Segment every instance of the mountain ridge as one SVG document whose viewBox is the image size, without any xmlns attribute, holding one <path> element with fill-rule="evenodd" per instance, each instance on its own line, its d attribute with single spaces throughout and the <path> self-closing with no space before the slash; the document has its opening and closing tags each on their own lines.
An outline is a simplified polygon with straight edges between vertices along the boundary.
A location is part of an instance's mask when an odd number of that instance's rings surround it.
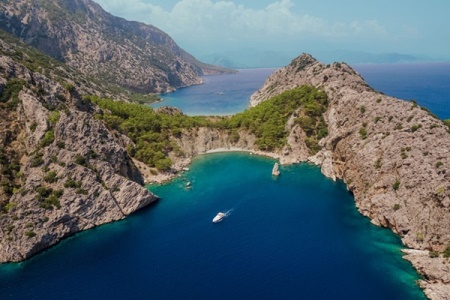
<svg viewBox="0 0 450 300">
<path fill-rule="evenodd" d="M 146 93 L 160 93 L 172 91 L 178 88 L 202 83 L 201 75 L 226 73 L 230 70 L 201 63 L 177 45 L 170 36 L 153 26 L 127 20 L 113 16 L 105 11 L 96 3 L 90 0 L 40 0 L 36 1 L 26 0 L 9 0 L 0 3 L 0 28 L 18 37 L 26 43 L 47 54 L 77 69 L 83 73 L 93 75 L 104 81 L 109 81 L 118 84 L 135 92 Z"/>
</svg>

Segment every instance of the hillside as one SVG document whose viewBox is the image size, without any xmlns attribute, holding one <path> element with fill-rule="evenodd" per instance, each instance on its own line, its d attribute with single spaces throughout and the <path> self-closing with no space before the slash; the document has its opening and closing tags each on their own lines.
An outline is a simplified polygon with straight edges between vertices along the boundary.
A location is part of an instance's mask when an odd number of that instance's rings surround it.
<svg viewBox="0 0 450 300">
<path fill-rule="evenodd" d="M 132 22 L 113 16 L 106 12 L 97 4 L 90 0 L 9 0 L 0 2 L 0 28 L 18 37 L 23 41 L 44 53 L 70 66 L 103 82 L 114 83 L 136 92 L 143 93 L 160 93 L 172 91 L 177 88 L 202 83 L 200 75 L 216 74 L 230 71 L 225 69 L 201 63 L 178 46 L 167 34 L 152 26 L 136 22 Z"/>
<path fill-rule="evenodd" d="M 1 38 L 0 43 L 0 109 L 2 116 L 0 120 L 0 221 L 0 262 L 24 260 L 74 233 L 120 219 L 158 199 L 143 187 L 143 178 L 124 148 L 127 138 L 119 134 L 113 134 L 99 121 L 94 118 L 95 106 L 83 100 L 72 82 L 79 76 L 48 58 L 15 42 L 10 43 Z M 36 71 L 32 70 L 35 63 L 43 63 L 43 66 L 36 66 Z M 94 87 L 85 87 L 89 90 Z"/>
<path fill-rule="evenodd" d="M 314 157 L 303 157 L 290 153 L 286 156 L 292 160 L 301 161 L 307 160 L 321 165 L 323 173 L 332 178 L 339 178 L 345 181 L 350 191 L 354 194 L 357 207 L 362 214 L 370 218 L 374 224 L 389 228 L 399 235 L 405 245 L 418 251 L 408 251 L 406 257 L 425 277 L 421 284 L 425 289 L 427 296 L 433 299 L 445 299 L 450 293 L 450 268 L 447 262 L 450 255 L 450 192 L 449 188 L 450 144 L 449 128 L 426 109 L 413 102 L 404 101 L 387 96 L 375 91 L 366 84 L 361 76 L 343 62 L 325 65 L 306 54 L 294 59 L 291 64 L 277 71 L 267 80 L 262 88 L 252 96 L 252 105 L 257 105 L 286 90 L 306 84 L 321 88 L 328 94 L 329 106 L 323 116 L 328 126 L 328 135 L 318 143 L 322 148 Z M 293 148 L 305 143 L 301 136 L 293 134 L 288 147 Z"/>
</svg>

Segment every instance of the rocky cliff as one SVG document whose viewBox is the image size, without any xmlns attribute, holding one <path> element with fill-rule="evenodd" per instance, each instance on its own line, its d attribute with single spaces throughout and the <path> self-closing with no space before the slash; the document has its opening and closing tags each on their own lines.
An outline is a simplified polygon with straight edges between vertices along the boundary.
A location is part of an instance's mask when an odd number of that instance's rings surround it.
<svg viewBox="0 0 450 300">
<path fill-rule="evenodd" d="M 141 23 L 127 21 L 121 18 L 115 17 L 106 12 L 97 4 L 90 0 L 9 0 L 0 2 L 0 28 L 18 37 L 26 43 L 47 54 L 77 69 L 83 73 L 97 77 L 99 81 L 115 83 L 136 92 L 147 93 L 159 93 L 172 91 L 177 88 L 202 83 L 200 75 L 227 72 L 225 69 L 201 63 L 178 46 L 167 34 L 152 26 Z"/>
<path fill-rule="evenodd" d="M 96 107 L 81 98 L 69 79 L 60 76 L 58 82 L 38 72 L 33 71 L 19 62 L 27 55 L 8 56 L 3 53 L 14 53 L 14 47 L 0 40 L 2 52 L 0 59 L 0 108 L 2 115 L 0 119 L 0 177 L 2 188 L 0 192 L 0 262 L 21 261 L 71 235 L 82 230 L 120 219 L 156 200 L 156 197 L 143 187 L 143 178 L 122 146 L 126 141 L 126 137 L 111 133 L 102 123 L 93 117 Z"/>
<path fill-rule="evenodd" d="M 361 76 L 345 63 L 325 65 L 306 54 L 297 58 L 288 66 L 275 72 L 265 83 L 261 89 L 252 96 L 251 104 L 256 105 L 283 91 L 305 84 L 323 89 L 328 94 L 329 106 L 324 116 L 328 126 L 328 134 L 320 143 L 322 150 L 312 158 L 291 152 L 286 154 L 293 160 L 309 160 L 322 166 L 323 173 L 330 177 L 343 179 L 355 197 L 356 204 L 360 212 L 371 219 L 373 223 L 381 226 L 388 227 L 401 237 L 403 244 L 418 251 L 408 252 L 407 257 L 424 277 L 420 284 L 431 299 L 446 299 L 450 293 L 448 259 L 442 257 L 442 252 L 450 246 L 450 187 L 449 183 L 450 151 L 450 131 L 443 122 L 415 103 L 396 99 L 375 91 L 366 84 Z M 298 132 L 290 134 L 298 137 L 288 141 L 290 148 L 303 147 L 302 129 L 297 128 Z"/>
</svg>

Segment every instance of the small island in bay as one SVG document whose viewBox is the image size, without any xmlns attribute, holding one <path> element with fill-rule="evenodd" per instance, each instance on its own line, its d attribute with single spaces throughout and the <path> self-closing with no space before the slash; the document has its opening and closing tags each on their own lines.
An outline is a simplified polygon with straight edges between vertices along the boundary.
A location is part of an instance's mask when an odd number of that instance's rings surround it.
<svg viewBox="0 0 450 300">
<path fill-rule="evenodd" d="M 89 38 L 83 31 L 67 32 L 55 25 L 54 41 L 62 53 L 51 52 L 43 41 L 34 40 L 31 47 L 23 42 L 27 37 L 13 35 L 19 31 L 12 26 L 24 18 L 23 11 L 34 8 L 44 17 L 47 7 L 22 1 L 26 10 L 18 10 L 11 1 L 0 4 L 3 30 L 0 34 L 0 105 L 3 117 L 0 121 L 0 157 L 2 189 L 0 193 L 1 217 L 0 262 L 23 261 L 78 232 L 121 219 L 156 201 L 157 197 L 144 187 L 145 183 L 168 180 L 187 170 L 193 156 L 222 149 L 242 150 L 275 158 L 282 164 L 307 162 L 318 165 L 324 175 L 335 180 L 343 180 L 354 197 L 358 210 L 375 224 L 389 228 L 400 237 L 406 248 L 404 255 L 424 277 L 418 282 L 430 299 L 445 299 L 450 293 L 450 192 L 449 188 L 450 146 L 449 125 L 415 102 L 396 99 L 372 89 L 355 70 L 345 63 L 323 64 L 308 54 L 302 54 L 285 67 L 275 72 L 251 98 L 251 108 L 232 116 L 191 117 L 176 108 L 164 107 L 155 110 L 134 101 L 139 93 L 166 92 L 182 87 L 201 83 L 200 75 L 228 73 L 233 71 L 201 63 L 180 48 L 166 35 L 153 27 L 141 27 L 121 19 L 127 26 L 121 26 L 136 33 L 138 43 L 127 40 L 124 46 L 114 39 L 102 41 L 106 48 L 79 47 L 73 54 L 62 38 L 66 33 L 78 36 L 78 41 Z M 79 5 L 96 17 L 88 20 L 99 37 L 106 38 L 99 20 L 105 18 L 115 19 L 90 0 L 76 0 Z M 141 68 L 130 57 L 140 56 L 148 50 L 140 42 L 150 40 L 149 36 L 166 42 L 158 58 L 142 58 L 148 65 Z M 109 57 L 117 57 L 128 68 L 117 70 Z M 54 8 L 69 15 L 71 11 L 51 0 Z M 272 171 L 273 176 L 280 176 L 279 166 L 276 162 Z M 122 46 L 128 49 L 129 56 L 122 53 Z M 125 70 L 135 75 L 124 78 Z M 108 72 L 115 79 L 102 78 Z"/>
</svg>

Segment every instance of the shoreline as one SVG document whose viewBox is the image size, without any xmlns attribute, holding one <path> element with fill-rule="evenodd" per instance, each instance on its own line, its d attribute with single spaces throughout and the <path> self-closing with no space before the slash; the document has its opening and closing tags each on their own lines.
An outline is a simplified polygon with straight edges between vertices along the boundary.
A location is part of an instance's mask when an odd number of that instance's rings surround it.
<svg viewBox="0 0 450 300">
<path fill-rule="evenodd" d="M 143 163 L 135 159 L 132 160 L 141 173 L 144 179 L 144 187 L 153 184 L 160 184 L 165 183 L 179 176 L 184 172 L 186 167 L 187 167 L 192 163 L 192 159 L 200 155 L 204 155 L 218 153 L 244 152 L 252 155 L 256 155 L 278 160 L 280 159 L 280 155 L 275 153 L 256 150 L 251 150 L 242 148 L 234 147 L 228 148 L 225 147 L 208 150 L 197 154 L 189 158 L 184 159 L 175 163 L 172 167 L 171 171 L 163 173 L 156 174 L 152 173 L 153 168 L 149 168 Z"/>
<path fill-rule="evenodd" d="M 276 153 L 267 152 L 236 147 L 223 147 L 205 151 L 183 160 L 175 164 L 171 172 L 165 174 L 151 175 L 152 180 L 144 183 L 146 187 L 153 184 L 163 184 L 183 174 L 184 172 L 189 170 L 188 166 L 192 163 L 192 159 L 199 155 L 204 155 L 218 153 L 224 153 L 241 152 L 266 157 L 277 160 L 282 165 L 288 165 L 301 163 L 301 161 L 280 162 L 281 155 Z M 430 251 L 413 248 L 406 245 L 400 236 L 391 229 L 393 228 L 386 227 L 397 236 L 401 239 L 401 246 L 402 258 L 407 261 L 409 261 L 418 274 L 422 276 L 426 276 L 430 273 L 424 270 L 427 268 L 423 266 L 423 260 L 431 262 L 429 256 Z M 439 290 L 437 291 L 432 287 L 430 287 L 426 279 L 419 279 L 416 283 L 424 292 L 426 297 L 432 299 L 439 299 L 439 297 L 435 298 L 437 292 L 439 295 Z M 343 178 L 338 176 L 335 178 L 330 177 L 323 165 L 324 161 L 320 163 L 317 161 L 313 161 L 309 160 L 302 162 L 308 162 L 313 164 L 320 168 L 323 176 L 336 180 L 337 179 L 344 181 L 348 189 L 349 189 Z M 365 215 L 358 205 L 354 194 L 354 204 L 356 208 L 361 216 Z M 369 218 L 372 224 L 378 227 L 384 228 L 385 226 L 376 223 L 373 218 Z M 443 289 L 447 288 L 446 285 Z"/>
</svg>

